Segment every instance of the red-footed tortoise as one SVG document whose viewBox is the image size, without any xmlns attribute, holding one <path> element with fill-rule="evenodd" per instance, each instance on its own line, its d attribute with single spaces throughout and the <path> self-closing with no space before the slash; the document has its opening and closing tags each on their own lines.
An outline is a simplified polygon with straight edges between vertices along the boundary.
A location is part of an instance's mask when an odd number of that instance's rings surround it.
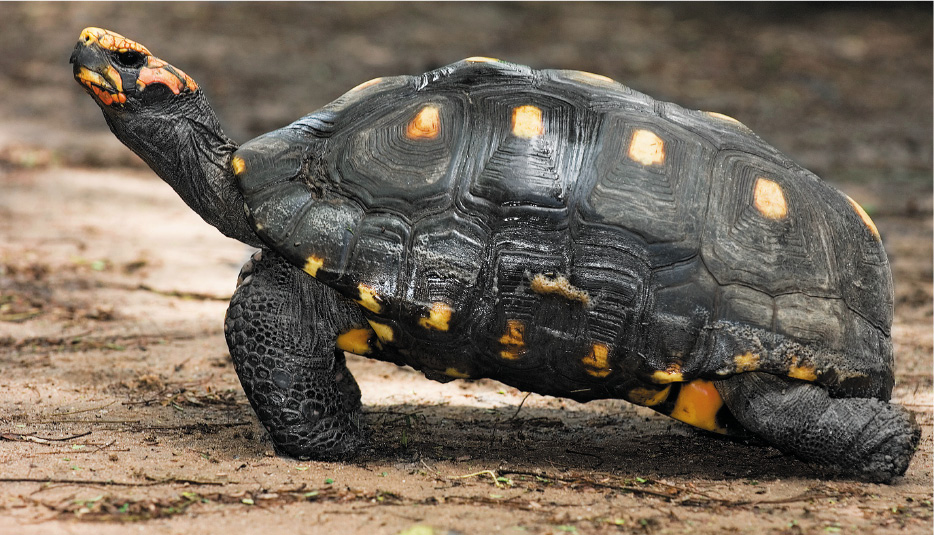
<svg viewBox="0 0 934 535">
<path fill-rule="evenodd" d="M 487 58 L 471 58 L 421 75 L 380 78 L 361 84 L 322 109 L 240 146 L 225 136 L 200 87 L 182 71 L 151 55 L 144 46 L 105 29 L 85 28 L 71 58 L 76 79 L 94 98 L 115 135 L 149 164 L 202 218 L 226 235 L 262 249 L 244 268 L 224 324 L 230 353 L 247 396 L 279 453 L 301 458 L 344 458 L 364 443 L 359 389 L 345 365 L 344 351 L 413 367 L 435 380 L 489 377 L 523 390 L 580 400 L 622 398 L 706 430 L 725 434 L 750 433 L 805 460 L 885 482 L 905 472 L 919 439 L 919 427 L 907 411 L 888 402 L 894 384 L 892 343 L 893 287 L 889 265 L 876 227 L 858 204 L 791 161 L 734 119 L 658 101 L 604 77 L 577 71 L 539 70 Z"/>
</svg>

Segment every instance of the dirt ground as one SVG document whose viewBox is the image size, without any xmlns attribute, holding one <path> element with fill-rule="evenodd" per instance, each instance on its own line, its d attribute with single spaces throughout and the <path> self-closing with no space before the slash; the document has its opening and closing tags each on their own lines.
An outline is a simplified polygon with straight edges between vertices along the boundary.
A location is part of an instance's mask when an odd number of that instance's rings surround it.
<svg viewBox="0 0 934 535">
<path fill-rule="evenodd" d="M 512 533 L 932 533 L 932 320 L 932 5 L 905 6 L 622 4 L 1 4 L 0 15 L 0 277 L 0 534 L 220 533 L 461 534 Z M 729 114 L 866 206 L 884 237 L 896 280 L 895 349 L 897 358 L 895 400 L 914 410 L 925 434 L 907 475 L 890 486 L 837 478 L 762 445 L 722 440 L 619 400 L 582 404 L 524 393 L 489 380 L 435 384 L 414 371 L 351 356 L 349 364 L 360 385 L 372 434 L 372 448 L 350 463 L 301 462 L 275 457 L 239 386 L 222 334 L 223 314 L 240 266 L 252 251 L 209 228 L 109 134 L 96 106 L 72 80 L 67 58 L 83 26 L 104 26 L 138 40 L 200 82 L 233 137 L 241 141 L 294 120 L 373 76 L 418 72 L 477 54 L 543 67 L 575 68 L 608 75 L 646 93 L 687 106 Z"/>
</svg>

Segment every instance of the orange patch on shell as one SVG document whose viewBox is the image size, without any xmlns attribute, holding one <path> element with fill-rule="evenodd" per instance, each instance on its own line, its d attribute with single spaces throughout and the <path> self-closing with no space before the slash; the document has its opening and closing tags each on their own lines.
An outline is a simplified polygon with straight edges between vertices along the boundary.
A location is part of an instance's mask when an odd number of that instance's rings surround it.
<svg viewBox="0 0 934 535">
<path fill-rule="evenodd" d="M 231 161 L 231 167 L 235 175 L 240 175 L 245 171 L 246 167 L 245 161 L 239 156 L 234 156 Z"/>
<path fill-rule="evenodd" d="M 809 382 L 813 382 L 817 380 L 817 375 L 815 367 L 807 364 L 799 365 L 799 359 L 796 357 L 792 357 L 791 364 L 788 369 L 788 377 Z"/>
<path fill-rule="evenodd" d="M 661 389 L 653 389 L 640 386 L 629 391 L 626 398 L 631 402 L 642 406 L 651 407 L 665 401 L 671 389 L 670 384 Z"/>
<path fill-rule="evenodd" d="M 426 329 L 432 329 L 446 332 L 449 328 L 449 324 L 453 311 L 450 305 L 441 301 L 432 303 L 428 311 L 429 317 L 424 317 L 419 319 L 419 324 Z"/>
<path fill-rule="evenodd" d="M 356 302 L 375 313 L 380 313 L 382 306 L 380 302 L 380 299 L 376 290 L 366 284 L 360 283 L 358 286 L 359 299 L 356 300 Z M 376 334 L 380 334 L 378 330 Z"/>
<path fill-rule="evenodd" d="M 542 274 L 536 274 L 533 278 L 530 285 L 531 290 L 540 294 L 556 294 L 569 300 L 574 301 L 579 301 L 585 306 L 590 305 L 590 298 L 588 292 L 575 287 L 571 285 L 568 279 L 562 275 L 552 277 Z"/>
<path fill-rule="evenodd" d="M 723 401 L 713 383 L 709 381 L 698 379 L 682 386 L 674 407 L 670 416 L 676 419 L 702 429 L 722 433 L 726 432 L 716 421 L 717 412 L 723 407 Z"/>
<path fill-rule="evenodd" d="M 847 196 L 847 198 L 853 207 L 864 223 L 869 229 L 872 233 L 877 239 L 881 239 L 880 234 L 876 226 L 862 206 L 853 199 Z"/>
<path fill-rule="evenodd" d="M 498 63 L 501 61 L 498 59 L 489 57 L 479 56 L 475 56 L 464 59 L 464 61 L 474 63 Z"/>
<path fill-rule="evenodd" d="M 610 374 L 612 370 L 609 367 L 608 357 L 609 353 L 609 347 L 601 343 L 595 343 L 587 356 L 581 359 L 587 373 L 595 377 L 602 378 Z"/>
<path fill-rule="evenodd" d="M 662 164 L 665 159 L 665 152 L 664 141 L 656 134 L 648 130 L 640 129 L 634 131 L 631 140 L 628 151 L 629 158 L 645 166 Z"/>
<path fill-rule="evenodd" d="M 389 343 L 394 340 L 394 332 L 391 326 L 368 319 L 367 321 L 379 340 L 383 342 Z"/>
<path fill-rule="evenodd" d="M 513 109 L 512 116 L 512 132 L 515 136 L 528 139 L 539 137 L 544 134 L 544 128 L 542 110 L 536 106 L 530 105 L 523 105 Z"/>
<path fill-rule="evenodd" d="M 736 372 L 739 373 L 756 370 L 759 366 L 759 356 L 750 352 L 743 354 L 734 356 L 734 364 L 736 368 Z"/>
<path fill-rule="evenodd" d="M 369 343 L 371 336 L 374 334 L 372 330 L 365 328 L 353 328 L 337 336 L 336 345 L 337 349 L 359 355 L 367 355 L 371 350 Z"/>
<path fill-rule="evenodd" d="M 362 83 L 361 83 L 351 89 L 350 91 L 353 92 L 359 91 L 378 84 L 382 82 L 383 78 L 382 77 L 378 77 Z"/>
<path fill-rule="evenodd" d="M 738 120 L 730 116 L 721 113 L 715 112 L 703 112 L 709 116 L 721 120 L 732 123 L 743 128 L 748 128 Z"/>
<path fill-rule="evenodd" d="M 659 384 L 666 384 L 676 382 L 683 382 L 683 377 L 681 369 L 681 364 L 676 362 L 669 364 L 665 370 L 656 370 L 649 379 L 654 383 Z"/>
<path fill-rule="evenodd" d="M 441 126 L 440 115 L 438 107 L 434 105 L 427 105 L 419 111 L 417 115 L 410 121 L 406 129 L 406 136 L 410 139 L 435 139 L 439 135 Z"/>
<path fill-rule="evenodd" d="M 304 271 L 313 277 L 316 277 L 317 272 L 323 265 L 324 261 L 322 258 L 312 255 L 307 258 L 303 271 Z M 240 158 L 235 158 L 236 161 Z"/>
<path fill-rule="evenodd" d="M 508 360 L 515 360 L 520 358 L 526 351 L 524 338 L 525 326 L 523 321 L 511 319 L 507 320 L 505 333 L 500 337 L 499 342 L 505 347 L 500 353 L 501 357 Z"/>
<path fill-rule="evenodd" d="M 590 79 L 599 82 L 610 84 L 614 84 L 615 82 L 614 80 L 606 76 L 584 71 L 578 71 L 585 79 L 589 78 Z"/>
<path fill-rule="evenodd" d="M 759 212 L 766 218 L 774 220 L 779 220 L 787 217 L 787 205 L 785 197 L 781 187 L 774 181 L 759 176 L 755 184 L 754 191 L 754 205 Z"/>
</svg>

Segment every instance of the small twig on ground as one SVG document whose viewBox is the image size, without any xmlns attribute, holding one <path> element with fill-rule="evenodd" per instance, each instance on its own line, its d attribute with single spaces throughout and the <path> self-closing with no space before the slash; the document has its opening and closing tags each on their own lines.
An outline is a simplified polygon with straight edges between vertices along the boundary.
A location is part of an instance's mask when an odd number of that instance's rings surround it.
<svg viewBox="0 0 934 535">
<path fill-rule="evenodd" d="M 420 460 L 421 464 L 430 472 L 431 472 L 437 475 L 441 474 L 435 469 L 431 467 L 427 464 L 423 458 L 421 459 Z"/>
<path fill-rule="evenodd" d="M 224 482 L 200 480 L 187 478 L 172 477 L 164 478 L 157 478 L 141 472 L 139 475 L 148 481 L 150 481 L 154 484 L 165 484 L 180 483 L 196 485 L 225 485 L 231 483 L 237 483 L 232 481 L 222 481 Z"/>
<path fill-rule="evenodd" d="M 160 290 L 145 284 L 140 284 L 135 287 L 128 285 L 114 285 L 125 289 L 146 291 L 160 295 L 170 297 L 176 297 L 184 299 L 212 301 L 221 301 L 226 302 L 230 300 L 231 296 L 222 296 L 197 292 L 189 292 L 177 290 Z"/>
<path fill-rule="evenodd" d="M 32 434 L 21 434 L 17 433 L 13 434 L 9 433 L 0 434 L 0 439 L 11 441 L 29 441 L 39 443 L 61 442 L 75 439 L 90 435 L 93 431 L 86 431 L 86 432 L 60 438 L 51 438 L 39 437 Z"/>
<path fill-rule="evenodd" d="M 99 424 L 118 424 L 131 426 L 139 430 L 172 430 L 187 429 L 197 426 L 204 426 L 231 427 L 252 425 L 252 422 L 246 421 L 238 421 L 218 423 L 208 422 L 195 422 L 187 424 L 175 425 L 146 425 L 140 420 L 100 419 L 91 420 L 73 419 L 54 419 L 31 422 L 37 424 L 48 424 L 53 423 L 57 424 L 66 423 Z"/>
<path fill-rule="evenodd" d="M 598 460 L 598 463 L 591 468 L 595 468 L 594 469 L 598 467 L 604 463 L 604 459 L 601 457 L 595 454 L 569 449 L 566 449 L 565 452 L 571 454 L 580 455 L 585 456 L 592 457 Z"/>
<path fill-rule="evenodd" d="M 499 478 L 496 473 L 492 470 L 485 470 L 469 474 L 457 476 L 448 476 L 449 479 L 463 479 L 486 475 L 490 476 L 496 486 L 502 488 L 503 486 L 499 480 Z"/>
<path fill-rule="evenodd" d="M 515 413 L 509 419 L 509 421 L 515 420 L 517 417 L 523 406 L 525 402 L 531 394 L 531 392 L 528 392 L 522 400 L 517 408 Z"/>
<path fill-rule="evenodd" d="M 88 412 L 97 411 L 105 408 L 110 406 L 117 402 L 117 400 L 112 400 L 112 401 L 104 405 L 98 407 L 68 411 L 69 412 L 56 413 L 56 416 L 61 416 L 74 414 Z"/>
<path fill-rule="evenodd" d="M 184 478 L 156 478 L 143 474 L 143 477 L 149 481 L 145 482 L 133 482 L 109 480 L 76 479 L 66 478 L 43 478 L 21 477 L 0 477 L 0 482 L 21 483 L 67 484 L 80 485 L 113 486 L 134 487 L 145 487 L 169 484 L 181 484 L 204 485 L 221 486 L 230 483 L 237 483 L 232 481 L 207 481 Z"/>
</svg>

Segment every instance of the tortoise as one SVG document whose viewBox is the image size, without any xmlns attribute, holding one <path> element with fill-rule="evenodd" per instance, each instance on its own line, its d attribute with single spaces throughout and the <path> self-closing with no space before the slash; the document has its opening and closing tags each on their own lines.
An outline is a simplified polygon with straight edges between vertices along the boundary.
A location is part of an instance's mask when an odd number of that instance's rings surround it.
<svg viewBox="0 0 934 535">
<path fill-rule="evenodd" d="M 893 386 L 893 281 L 878 229 L 860 205 L 789 159 L 733 118 L 658 101 L 601 75 L 569 70 L 541 70 L 476 56 L 420 75 L 379 78 L 360 84 L 323 108 L 239 146 L 224 134 L 200 86 L 183 71 L 153 56 L 144 46 L 106 29 L 86 28 L 70 57 L 75 78 L 99 105 L 112 132 L 147 163 L 198 215 L 225 235 L 260 249 L 243 267 L 225 319 L 225 336 L 242 387 L 278 453 L 302 459 L 344 459 L 361 450 L 366 438 L 359 389 L 346 364 L 346 352 L 412 367 L 434 380 L 491 378 L 522 390 L 581 401 L 621 398 L 717 434 L 756 437 L 807 462 L 877 481 L 890 481 L 905 472 L 921 435 L 912 413 L 889 401 Z"/>
</svg>

